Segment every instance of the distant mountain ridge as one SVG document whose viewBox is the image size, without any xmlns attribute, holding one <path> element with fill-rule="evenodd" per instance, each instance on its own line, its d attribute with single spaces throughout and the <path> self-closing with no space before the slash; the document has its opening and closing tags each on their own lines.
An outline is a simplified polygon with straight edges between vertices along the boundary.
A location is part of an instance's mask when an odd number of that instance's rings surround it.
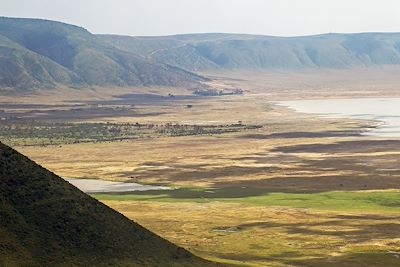
<svg viewBox="0 0 400 267">
<path fill-rule="evenodd" d="M 0 144 L 0 266 L 52 266 L 56 267 L 67 266 L 96 266 L 169 267 L 208 267 L 217 265 L 201 259 L 165 240 L 82 192 L 58 176 L 43 168 L 4 144 Z"/>
<path fill-rule="evenodd" d="M 60 85 L 87 87 L 85 86 L 193 86 L 208 79 L 176 67 L 153 61 L 128 51 L 121 50 L 103 41 L 83 28 L 59 22 L 35 19 L 25 19 L 0 17 L 0 87 L 24 90 L 36 88 L 50 88 Z"/>
<path fill-rule="evenodd" d="M 88 87 L 95 86 L 106 87 L 153 86 L 201 88 L 209 79 L 195 72 L 218 70 L 281 70 L 365 68 L 389 65 L 400 65 L 400 33 L 325 34 L 312 36 L 294 37 L 279 37 L 256 35 L 215 33 L 193 34 L 153 37 L 136 37 L 112 35 L 95 35 L 81 27 L 48 20 L 0 17 L 0 89 L 23 90 L 31 90 L 37 88 L 53 88 L 58 86 L 77 87 Z"/>
<path fill-rule="evenodd" d="M 299 37 L 279 37 L 241 34 L 217 34 L 196 34 L 155 37 L 133 37 L 106 35 L 99 36 L 105 41 L 123 50 L 130 51 L 161 63 L 169 64 L 192 71 L 197 71 L 219 69 L 269 69 L 292 70 L 310 68 L 324 68 L 343 69 L 357 67 L 372 67 L 386 65 L 400 65 L 400 33 L 369 33 L 347 34 L 327 34 Z"/>
</svg>

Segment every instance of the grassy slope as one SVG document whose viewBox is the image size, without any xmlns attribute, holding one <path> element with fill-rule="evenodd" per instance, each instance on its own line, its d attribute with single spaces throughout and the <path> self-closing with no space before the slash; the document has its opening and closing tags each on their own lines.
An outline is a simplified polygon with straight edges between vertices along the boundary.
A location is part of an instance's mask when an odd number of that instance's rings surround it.
<svg viewBox="0 0 400 267">
<path fill-rule="evenodd" d="M 207 34 L 171 36 L 167 37 L 139 38 L 105 37 L 110 42 L 123 49 L 148 56 L 158 61 L 178 66 L 189 70 L 228 69 L 291 69 L 314 68 L 344 68 L 383 65 L 400 65 L 400 33 L 366 33 L 364 34 L 329 34 L 313 36 L 288 38 L 248 35 L 222 34 Z M 141 43 L 146 43 L 146 49 L 141 49 Z M 174 46 L 172 40 L 176 42 Z"/>
<path fill-rule="evenodd" d="M 118 49 L 101 40 L 83 28 L 58 22 L 44 20 L 7 18 L 0 17 L 0 34 L 6 37 L 32 53 L 38 54 L 57 65 L 62 66 L 75 74 L 84 85 L 111 86 L 147 86 L 151 85 L 170 86 L 194 86 L 204 78 L 189 72 L 163 64 L 153 62 L 147 59 L 129 52 Z M 5 75 L 6 64 L 5 60 L 14 61 L 4 53 L 4 63 L 0 65 L 0 78 Z M 44 76 L 38 74 L 37 77 L 28 74 L 26 85 L 29 80 Z M 42 87 L 48 84 L 44 83 L 31 83 L 36 87 Z M 7 69 L 14 75 L 18 75 L 22 71 Z M 49 73 L 55 66 L 42 66 Z M 22 62 L 22 67 L 29 68 L 29 63 Z M 4 82 L 0 85 L 5 86 Z"/>
<path fill-rule="evenodd" d="M 5 145 L 0 144 L 0 266 L 152 266 L 205 266 L 209 264 L 152 233 L 118 213 L 81 192 L 54 174 L 41 167 Z"/>
<path fill-rule="evenodd" d="M 47 58 L 29 50 L 21 46 L 5 37 L 0 35 L 0 84 L 4 87 L 22 89 L 30 89 L 38 86 L 51 87 L 58 83 L 69 84 L 78 84 L 82 81 L 75 73 Z"/>
</svg>

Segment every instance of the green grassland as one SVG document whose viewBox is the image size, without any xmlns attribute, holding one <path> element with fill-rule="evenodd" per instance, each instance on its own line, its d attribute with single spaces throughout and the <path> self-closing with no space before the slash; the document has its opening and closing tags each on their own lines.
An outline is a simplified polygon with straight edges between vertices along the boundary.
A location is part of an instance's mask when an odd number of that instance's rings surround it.
<svg viewBox="0 0 400 267">
<path fill-rule="evenodd" d="M 334 192 L 310 194 L 306 193 L 268 193 L 264 195 L 234 198 L 227 198 L 226 193 L 219 196 L 198 197 L 206 191 L 194 189 L 181 189 L 181 193 L 173 192 L 160 192 L 137 194 L 93 194 L 94 197 L 170 240 L 177 243 L 198 255 L 215 261 L 246 266 L 332 266 L 339 265 L 352 267 L 365 266 L 375 266 L 379 263 L 385 266 L 396 266 L 399 262 L 399 240 L 400 192 Z"/>
<path fill-rule="evenodd" d="M 360 192 L 292 193 L 267 193 L 263 195 L 242 197 L 226 197 L 235 190 L 220 191 L 213 189 L 178 189 L 170 191 L 148 192 L 133 194 L 96 194 L 92 196 L 165 237 L 177 243 L 198 255 L 215 261 L 243 266 L 335 266 L 339 265 L 351 267 L 384 265 L 385 266 L 397 266 L 399 262 L 399 237 L 400 225 L 398 221 L 400 214 L 400 191 Z"/>
<path fill-rule="evenodd" d="M 206 192 L 215 192 L 214 189 L 203 189 L 199 190 L 187 189 L 178 189 L 171 192 L 165 191 L 160 191 L 149 194 L 148 192 L 135 194 L 131 193 L 127 194 L 93 194 L 92 196 L 102 201 L 106 200 L 131 201 L 149 201 L 172 202 L 200 202 L 204 203 L 216 201 L 225 202 L 242 203 L 252 205 L 289 207 L 339 211 L 377 212 L 400 212 L 400 192 L 395 192 L 391 191 L 387 192 L 382 191 L 372 192 L 337 192 L 315 193 L 266 193 L 265 195 L 257 196 L 240 197 L 228 198 L 229 192 L 222 190 L 222 192 L 208 193 Z"/>
</svg>

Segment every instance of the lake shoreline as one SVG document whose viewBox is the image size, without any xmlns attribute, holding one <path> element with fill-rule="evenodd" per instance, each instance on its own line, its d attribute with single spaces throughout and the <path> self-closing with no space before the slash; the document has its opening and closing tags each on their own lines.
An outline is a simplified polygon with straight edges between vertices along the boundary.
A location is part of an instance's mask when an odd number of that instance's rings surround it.
<svg viewBox="0 0 400 267">
<path fill-rule="evenodd" d="M 300 100 L 280 101 L 274 102 L 278 105 L 286 107 L 296 112 L 300 113 L 309 114 L 320 118 L 341 119 L 353 119 L 373 122 L 376 127 L 372 127 L 362 135 L 377 137 L 400 137 L 400 110 L 396 107 L 400 106 L 400 98 L 360 98 L 352 99 L 330 99 Z"/>
<path fill-rule="evenodd" d="M 82 191 L 86 193 L 122 193 L 139 191 L 162 190 L 170 190 L 171 188 L 164 186 L 160 186 L 144 185 L 136 183 L 130 182 L 119 182 L 109 181 L 97 179 L 71 178 L 62 178 L 66 181 L 70 183 Z"/>
</svg>

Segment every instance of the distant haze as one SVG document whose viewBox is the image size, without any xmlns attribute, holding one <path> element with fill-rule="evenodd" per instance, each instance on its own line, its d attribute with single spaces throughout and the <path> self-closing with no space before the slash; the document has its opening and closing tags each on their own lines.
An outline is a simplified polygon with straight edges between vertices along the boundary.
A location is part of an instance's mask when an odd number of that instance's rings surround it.
<svg viewBox="0 0 400 267">
<path fill-rule="evenodd" d="M 61 21 L 82 26 L 94 33 L 109 33 L 127 35 L 165 35 L 185 33 L 216 32 L 245 33 L 284 36 L 294 36 L 333 32 L 400 32 L 400 1 L 395 0 L 253 0 L 1 0 L 0 16 L 40 18 Z"/>
</svg>

